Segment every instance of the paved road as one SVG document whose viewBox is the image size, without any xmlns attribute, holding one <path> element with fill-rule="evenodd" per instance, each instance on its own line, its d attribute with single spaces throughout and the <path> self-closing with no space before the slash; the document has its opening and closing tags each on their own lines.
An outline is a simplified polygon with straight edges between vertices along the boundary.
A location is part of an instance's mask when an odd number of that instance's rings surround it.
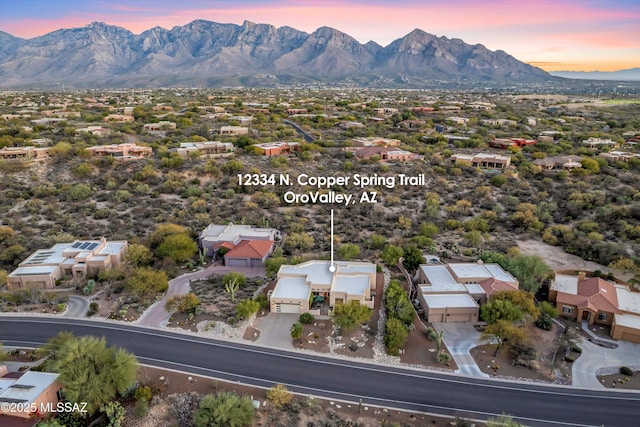
<svg viewBox="0 0 640 427">
<path fill-rule="evenodd" d="M 583 390 L 563 387 L 481 379 L 376 365 L 247 345 L 209 340 L 201 337 L 105 321 L 6 316 L 0 319 L 0 341 L 9 346 L 41 344 L 61 330 L 69 330 L 78 335 L 92 335 L 105 336 L 108 342 L 122 347 L 134 353 L 143 363 L 265 387 L 280 383 L 297 392 L 356 402 L 360 399 L 368 406 L 381 405 L 410 410 L 481 419 L 507 412 L 530 427 L 557 425 L 622 427 L 638 425 L 640 393 L 635 392 Z"/>
<path fill-rule="evenodd" d="M 145 326 L 151 326 L 155 327 L 164 326 L 171 316 L 165 309 L 166 302 L 173 296 L 186 294 L 191 290 L 190 285 L 190 281 L 206 278 L 214 274 L 225 274 L 232 271 L 242 272 L 248 277 L 264 276 L 265 268 L 240 268 L 228 267 L 217 265 L 209 265 L 207 268 L 191 273 L 181 275 L 169 281 L 168 291 L 162 299 L 154 304 L 145 311 L 137 321 L 138 324 Z"/>
<path fill-rule="evenodd" d="M 63 315 L 64 317 L 81 318 L 86 317 L 87 311 L 88 313 L 90 303 L 88 299 L 82 296 L 76 295 L 70 295 L 68 301 L 67 305 L 67 309 Z"/>
</svg>

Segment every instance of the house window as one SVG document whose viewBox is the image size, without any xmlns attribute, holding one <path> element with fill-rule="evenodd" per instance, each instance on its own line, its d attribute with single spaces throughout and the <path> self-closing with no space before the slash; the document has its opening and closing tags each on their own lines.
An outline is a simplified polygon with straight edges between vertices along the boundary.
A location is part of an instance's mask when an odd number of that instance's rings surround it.
<svg viewBox="0 0 640 427">
<path fill-rule="evenodd" d="M 570 306 L 563 305 L 562 309 L 562 313 L 567 314 L 572 314 L 574 310 L 574 307 Z"/>
<path fill-rule="evenodd" d="M 602 321 L 607 321 L 608 317 L 608 314 L 606 313 L 599 313 L 597 319 L 597 320 Z"/>
</svg>

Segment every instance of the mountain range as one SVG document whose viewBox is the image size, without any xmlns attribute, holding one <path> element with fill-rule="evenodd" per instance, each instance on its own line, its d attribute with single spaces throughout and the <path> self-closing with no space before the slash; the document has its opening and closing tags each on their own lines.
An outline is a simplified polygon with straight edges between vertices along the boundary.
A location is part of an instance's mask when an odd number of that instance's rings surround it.
<svg viewBox="0 0 640 427">
<path fill-rule="evenodd" d="M 380 86 L 418 86 L 425 81 L 522 83 L 547 81 L 555 78 L 542 70 L 522 62 L 502 51 L 492 51 L 480 44 L 470 45 L 459 39 L 434 36 L 418 29 L 384 47 L 372 41 L 363 45 L 347 34 L 328 27 L 322 27 L 310 34 L 287 26 L 277 28 L 271 25 L 245 21 L 242 25 L 226 24 L 198 20 L 170 29 L 155 27 L 137 35 L 123 28 L 96 22 L 80 28 L 62 29 L 31 39 L 22 39 L 0 31 L 0 88 L 55 88 L 64 84 L 68 87 L 87 88 L 183 86 L 273 86 L 317 82 Z"/>
<path fill-rule="evenodd" d="M 551 73 L 554 76 L 573 79 L 605 80 L 620 81 L 640 81 L 640 68 L 632 68 L 628 69 L 608 72 L 596 71 L 559 71 Z"/>
</svg>

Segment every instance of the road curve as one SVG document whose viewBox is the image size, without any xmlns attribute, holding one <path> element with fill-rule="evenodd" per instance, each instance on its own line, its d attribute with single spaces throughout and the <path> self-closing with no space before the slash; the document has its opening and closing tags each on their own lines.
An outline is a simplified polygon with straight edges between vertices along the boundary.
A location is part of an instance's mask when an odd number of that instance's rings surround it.
<svg viewBox="0 0 640 427">
<path fill-rule="evenodd" d="M 472 378 L 364 363 L 215 340 L 134 325 L 92 320 L 32 317 L 4 317 L 0 317 L 0 341 L 9 346 L 39 345 L 62 330 L 72 331 L 77 335 L 104 336 L 110 344 L 120 346 L 135 354 L 144 363 L 268 388 L 277 383 L 286 384 L 292 391 L 357 402 L 360 398 L 365 405 L 380 405 L 410 410 L 479 419 L 507 413 L 530 426 L 551 426 L 555 425 L 623 427 L 637 425 L 640 414 L 640 393 L 602 390 L 582 390 L 573 388 Z"/>
</svg>

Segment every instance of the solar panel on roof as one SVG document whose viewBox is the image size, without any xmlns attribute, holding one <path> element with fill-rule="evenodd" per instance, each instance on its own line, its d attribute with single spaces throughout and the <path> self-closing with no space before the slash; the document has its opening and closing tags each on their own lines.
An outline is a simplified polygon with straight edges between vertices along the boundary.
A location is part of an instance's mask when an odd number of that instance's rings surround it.
<svg viewBox="0 0 640 427">
<path fill-rule="evenodd" d="M 94 250 L 98 245 L 98 243 L 91 243 L 87 249 L 90 250 Z"/>
<path fill-rule="evenodd" d="M 90 244 L 91 243 L 86 242 L 81 245 L 83 246 L 80 246 L 81 251 L 82 250 L 85 250 Z"/>
<path fill-rule="evenodd" d="M 13 384 L 9 386 L 12 388 L 19 389 L 30 389 L 36 387 L 32 385 L 22 384 Z"/>
<path fill-rule="evenodd" d="M 73 248 L 77 248 L 81 246 L 82 244 L 82 242 L 77 242 L 72 245 Z"/>
</svg>

